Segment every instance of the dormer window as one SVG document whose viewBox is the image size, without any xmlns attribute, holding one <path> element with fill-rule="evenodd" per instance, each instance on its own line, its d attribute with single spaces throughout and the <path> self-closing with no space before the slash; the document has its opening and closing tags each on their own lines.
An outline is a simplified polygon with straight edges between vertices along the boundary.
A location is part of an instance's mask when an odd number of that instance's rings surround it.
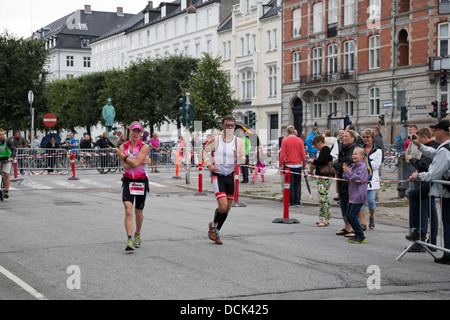
<svg viewBox="0 0 450 320">
<path fill-rule="evenodd" d="M 167 5 L 163 5 L 161 8 L 161 18 L 165 18 L 167 13 L 166 6 Z"/>
<path fill-rule="evenodd" d="M 91 39 L 87 39 L 83 38 L 85 39 L 81 39 L 81 47 L 84 48 L 89 48 L 90 40 Z"/>
<path fill-rule="evenodd" d="M 87 24 L 85 23 L 79 23 L 79 29 L 82 30 L 88 30 Z"/>
<path fill-rule="evenodd" d="M 144 15 L 144 22 L 145 24 L 149 24 L 150 20 L 149 22 L 149 12 L 146 12 Z"/>
<path fill-rule="evenodd" d="M 186 10 L 187 8 L 187 0 L 181 0 L 181 8 L 180 6 L 181 11 Z"/>
</svg>

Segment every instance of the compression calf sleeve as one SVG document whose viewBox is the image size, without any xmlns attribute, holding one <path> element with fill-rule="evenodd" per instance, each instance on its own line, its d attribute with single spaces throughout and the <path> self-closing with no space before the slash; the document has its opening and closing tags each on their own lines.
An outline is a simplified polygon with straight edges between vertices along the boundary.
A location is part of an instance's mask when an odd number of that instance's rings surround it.
<svg viewBox="0 0 450 320">
<path fill-rule="evenodd" d="M 217 208 L 215 211 L 214 219 L 214 223 L 218 224 L 217 225 L 218 230 L 220 230 L 223 224 L 227 218 L 228 214 L 229 213 L 220 213 Z"/>
</svg>

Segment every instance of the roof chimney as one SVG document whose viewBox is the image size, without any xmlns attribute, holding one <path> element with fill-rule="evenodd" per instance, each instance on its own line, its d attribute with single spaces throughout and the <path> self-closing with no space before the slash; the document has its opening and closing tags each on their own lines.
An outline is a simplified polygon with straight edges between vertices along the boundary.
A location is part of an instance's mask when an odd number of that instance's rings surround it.
<svg viewBox="0 0 450 320">
<path fill-rule="evenodd" d="M 92 14 L 91 5 L 85 5 L 85 9 L 84 10 L 86 14 Z"/>
<path fill-rule="evenodd" d="M 117 16 L 124 16 L 124 12 L 123 7 L 117 7 Z"/>
</svg>

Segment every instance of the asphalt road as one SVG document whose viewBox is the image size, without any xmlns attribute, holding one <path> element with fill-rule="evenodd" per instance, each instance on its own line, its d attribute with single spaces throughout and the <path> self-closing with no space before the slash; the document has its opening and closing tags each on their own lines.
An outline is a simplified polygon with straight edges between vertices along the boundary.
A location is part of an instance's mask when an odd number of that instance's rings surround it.
<svg viewBox="0 0 450 320">
<path fill-rule="evenodd" d="M 193 191 L 175 186 L 171 172 L 152 175 L 151 193 L 144 211 L 143 247 L 130 253 L 125 251 L 125 239 L 123 206 L 120 200 L 120 174 L 80 173 L 77 181 L 70 181 L 67 176 L 34 176 L 20 184 L 12 183 L 11 198 L 0 204 L 0 300 L 32 300 L 36 299 L 63 300 L 137 299 L 180 300 L 228 299 L 245 300 L 348 299 L 450 299 L 450 266 L 435 264 L 432 256 L 427 253 L 408 253 L 400 261 L 395 260 L 409 243 L 405 240 L 406 228 L 383 222 L 378 223 L 375 230 L 366 232 L 367 243 L 359 245 L 348 243 L 345 238 L 334 235 L 343 226 L 338 209 L 333 207 L 333 218 L 329 227 L 319 228 L 314 224 L 317 219 L 317 207 L 309 206 L 292 210 L 289 217 L 298 219 L 300 224 L 279 224 L 272 221 L 283 216 L 282 202 L 241 197 L 246 207 L 233 208 L 221 232 L 223 246 L 218 246 L 207 238 L 208 223 L 212 220 L 216 202 L 212 195 L 195 196 Z"/>
</svg>

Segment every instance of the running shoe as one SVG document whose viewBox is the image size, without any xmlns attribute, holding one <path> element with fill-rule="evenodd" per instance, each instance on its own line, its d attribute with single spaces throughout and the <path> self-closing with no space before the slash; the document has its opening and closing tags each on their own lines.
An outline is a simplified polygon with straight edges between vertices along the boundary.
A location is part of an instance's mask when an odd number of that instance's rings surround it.
<svg viewBox="0 0 450 320">
<path fill-rule="evenodd" d="M 348 238 L 348 240 L 350 243 L 357 244 L 362 244 L 366 243 L 366 239 L 365 238 L 361 238 L 356 236 L 354 237 Z"/>
<path fill-rule="evenodd" d="M 133 240 L 134 239 L 130 238 L 128 239 L 127 240 L 127 245 L 125 250 L 127 251 L 131 251 L 135 250 L 134 243 L 133 244 Z"/>
<path fill-rule="evenodd" d="M 5 191 L 4 193 L 4 197 L 5 199 L 9 198 L 9 191 Z"/>
<path fill-rule="evenodd" d="M 209 226 L 208 236 L 210 240 L 215 241 L 215 235 L 214 231 L 215 227 L 213 227 L 213 222 L 211 222 L 210 221 Z"/>
<path fill-rule="evenodd" d="M 218 229 L 216 229 L 215 232 L 215 243 L 219 245 L 222 245 L 222 242 L 220 238 Z"/>
<path fill-rule="evenodd" d="M 220 238 L 218 228 L 213 226 L 213 222 L 210 222 L 209 226 L 209 230 L 208 235 L 209 239 L 213 241 L 217 244 L 222 244 L 222 242 Z"/>
<path fill-rule="evenodd" d="M 134 247 L 136 248 L 140 248 L 141 246 L 141 237 L 139 233 L 139 235 L 135 234 L 134 237 Z"/>
</svg>

